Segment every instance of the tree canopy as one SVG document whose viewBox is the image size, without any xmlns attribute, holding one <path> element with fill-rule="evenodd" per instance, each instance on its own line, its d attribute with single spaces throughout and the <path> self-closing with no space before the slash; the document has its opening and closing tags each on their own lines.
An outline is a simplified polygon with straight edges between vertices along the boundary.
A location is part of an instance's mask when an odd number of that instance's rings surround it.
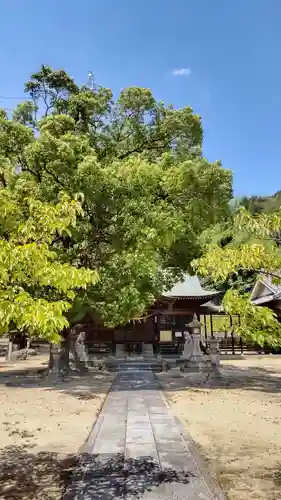
<svg viewBox="0 0 281 500">
<path fill-rule="evenodd" d="M 244 276 L 257 279 L 258 274 L 270 276 L 279 283 L 280 281 L 279 272 L 281 265 L 281 253 L 279 236 L 281 228 L 281 210 L 270 213 L 262 213 L 254 215 L 242 208 L 235 213 L 230 223 L 223 227 L 222 234 L 218 236 L 218 227 L 205 234 L 205 251 L 201 257 L 193 262 L 194 269 L 203 276 L 207 276 L 217 283 L 228 283 L 228 289 L 223 300 L 225 311 L 231 314 L 239 314 L 242 321 L 238 330 L 241 335 L 257 342 L 261 345 L 265 343 L 273 345 L 281 345 L 281 326 L 272 310 L 265 307 L 259 308 L 249 302 L 249 293 L 245 293 L 243 286 L 237 286 L 236 277 Z"/>
<path fill-rule="evenodd" d="M 45 211 L 45 216 L 54 223 L 48 234 L 48 240 L 43 243 L 48 262 L 55 255 L 52 265 L 67 266 L 62 269 L 74 269 L 82 273 L 87 282 L 85 290 L 76 294 L 72 311 L 74 315 L 90 308 L 108 325 L 122 324 L 142 313 L 161 291 L 174 281 L 181 272 L 189 269 L 190 262 L 201 253 L 200 233 L 224 219 L 228 213 L 232 189 L 231 173 L 222 168 L 220 162 L 210 163 L 202 156 L 203 131 L 200 117 L 189 107 L 177 109 L 156 100 L 149 89 L 134 87 L 123 89 L 115 100 L 110 89 L 95 84 L 93 89 L 78 85 L 63 71 L 56 71 L 43 65 L 39 72 L 33 74 L 24 88 L 31 99 L 17 106 L 10 120 L 2 111 L 0 122 L 0 179 L 1 191 L 17 197 L 23 203 L 24 193 Z M 56 226 L 59 222 L 52 210 L 59 210 L 61 193 L 70 205 L 75 204 L 75 224 L 65 224 L 62 229 Z M 33 228 L 33 211 L 27 228 Z M 77 203 L 77 199 L 84 210 L 77 209 Z M 33 244 L 39 244 L 34 234 Z M 98 271 L 99 281 L 93 280 Z"/>
<path fill-rule="evenodd" d="M 269 213 L 276 212 L 281 206 L 281 191 L 277 191 L 273 196 L 256 196 L 244 197 L 239 200 L 240 204 L 246 208 L 249 212 L 253 214 L 264 213 Z"/>
</svg>

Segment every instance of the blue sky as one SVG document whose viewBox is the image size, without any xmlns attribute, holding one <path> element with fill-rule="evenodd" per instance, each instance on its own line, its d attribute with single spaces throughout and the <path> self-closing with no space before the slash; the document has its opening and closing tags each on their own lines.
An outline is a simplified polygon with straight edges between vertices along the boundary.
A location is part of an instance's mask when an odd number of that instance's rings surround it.
<svg viewBox="0 0 281 500">
<path fill-rule="evenodd" d="M 281 189 L 280 155 L 278 144 L 281 134 L 281 0 L 40 0 L 0 0 L 1 29 L 0 34 L 0 96 L 17 97 L 23 95 L 23 85 L 30 73 L 37 70 L 41 63 L 65 69 L 81 83 L 86 83 L 88 70 L 92 70 L 98 83 L 111 87 L 116 93 L 125 86 L 136 85 L 151 87 L 156 97 L 179 107 L 190 105 L 202 116 L 205 130 L 204 154 L 210 161 L 221 159 L 225 167 L 233 170 L 235 194 L 270 194 Z M 0 97 L 0 107 L 12 108 L 16 100 Z M 175 75 L 172 70 L 187 69 Z"/>
</svg>

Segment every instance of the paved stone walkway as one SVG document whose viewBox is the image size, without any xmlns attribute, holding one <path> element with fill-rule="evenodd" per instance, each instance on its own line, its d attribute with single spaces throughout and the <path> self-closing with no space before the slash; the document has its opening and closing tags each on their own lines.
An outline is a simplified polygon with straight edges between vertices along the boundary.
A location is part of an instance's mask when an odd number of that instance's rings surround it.
<svg viewBox="0 0 281 500">
<path fill-rule="evenodd" d="M 152 372 L 120 372 L 105 403 L 86 445 L 84 454 L 81 458 L 80 466 L 65 494 L 64 500 L 106 500 L 118 498 L 148 500 L 196 500 L 223 500 L 224 496 L 208 477 L 203 469 L 199 469 L 198 462 L 193 445 L 183 438 L 181 426 L 174 417 L 164 398 L 157 381 Z"/>
</svg>

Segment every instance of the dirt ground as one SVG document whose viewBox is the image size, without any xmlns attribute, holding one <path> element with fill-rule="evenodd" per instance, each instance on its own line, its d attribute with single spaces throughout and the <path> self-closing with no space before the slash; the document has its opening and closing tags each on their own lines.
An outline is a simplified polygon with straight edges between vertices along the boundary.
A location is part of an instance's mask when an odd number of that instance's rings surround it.
<svg viewBox="0 0 281 500">
<path fill-rule="evenodd" d="M 225 492 L 229 500 L 276 500 L 281 498 L 281 356 L 252 356 L 244 360 L 230 360 L 222 362 L 221 378 L 204 376 L 196 379 L 196 375 L 192 380 L 190 375 L 184 376 L 174 373 L 160 374 L 159 378 L 169 402 L 175 413 L 185 426 L 198 446 Z"/>
<path fill-rule="evenodd" d="M 60 499 L 70 474 L 76 462 L 76 453 L 84 443 L 95 421 L 112 381 L 113 375 L 100 372 L 92 373 L 85 376 L 74 376 L 64 383 L 55 383 L 35 373 L 34 369 L 39 366 L 43 369 L 47 359 L 38 357 L 8 365 L 0 362 L 0 500 L 7 500 L 56 500 Z M 28 371 L 20 375 L 14 372 L 22 368 Z"/>
</svg>

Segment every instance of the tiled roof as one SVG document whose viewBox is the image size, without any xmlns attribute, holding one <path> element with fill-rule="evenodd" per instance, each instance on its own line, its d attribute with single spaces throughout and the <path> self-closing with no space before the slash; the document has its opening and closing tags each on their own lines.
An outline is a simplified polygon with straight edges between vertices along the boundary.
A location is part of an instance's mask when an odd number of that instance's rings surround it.
<svg viewBox="0 0 281 500">
<path fill-rule="evenodd" d="M 259 305 L 281 299 L 281 284 L 279 284 L 273 283 L 272 278 L 269 276 L 262 276 L 264 277 L 258 279 L 252 292 L 251 300 L 253 304 Z M 264 285 L 267 289 L 268 293 L 259 296 L 258 292 L 258 288 L 256 288 L 260 285 Z"/>
<path fill-rule="evenodd" d="M 272 291 L 275 294 L 281 294 L 281 284 L 279 284 L 273 283 L 272 278 L 268 277 L 264 277 L 262 280 Z"/>
<path fill-rule="evenodd" d="M 209 301 L 200 306 L 200 311 L 204 312 L 208 314 L 212 313 L 214 314 L 219 313 L 223 313 L 224 311 L 223 307 L 222 305 L 218 305 L 213 303 L 212 300 L 209 300 Z"/>
<path fill-rule="evenodd" d="M 182 298 L 186 297 L 191 298 L 202 298 L 206 297 L 206 298 L 218 295 L 219 292 L 213 290 L 209 290 L 203 289 L 199 280 L 197 276 L 186 275 L 183 281 L 176 283 L 172 289 L 162 294 L 166 297 L 171 298 Z"/>
</svg>

